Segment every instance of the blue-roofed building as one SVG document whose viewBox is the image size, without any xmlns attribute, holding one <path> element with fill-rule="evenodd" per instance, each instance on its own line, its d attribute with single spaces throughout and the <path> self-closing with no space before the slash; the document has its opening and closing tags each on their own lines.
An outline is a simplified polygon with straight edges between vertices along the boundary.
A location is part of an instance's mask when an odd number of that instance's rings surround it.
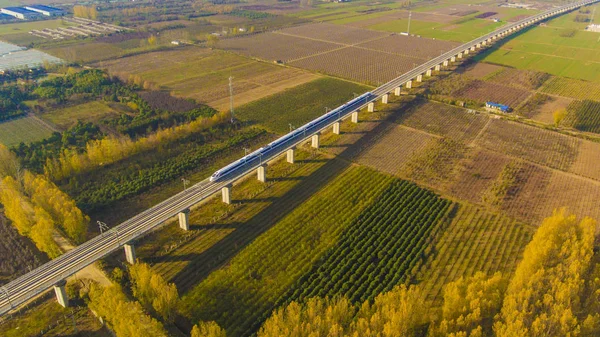
<svg viewBox="0 0 600 337">
<path fill-rule="evenodd" d="M 15 17 L 7 14 L 1 13 L 0 14 L 0 22 L 2 22 L 11 21 L 16 19 Z"/>
<path fill-rule="evenodd" d="M 511 111 L 510 107 L 506 105 L 501 104 L 492 102 L 486 102 L 486 108 L 492 110 L 500 111 L 506 113 Z"/>
<path fill-rule="evenodd" d="M 42 14 L 32 11 L 26 9 L 21 7 L 7 7 L 0 9 L 0 12 L 23 20 L 36 18 L 41 16 Z"/>
<path fill-rule="evenodd" d="M 46 16 L 62 16 L 66 14 L 64 10 L 57 8 L 49 6 L 41 5 L 27 5 L 29 6 L 25 6 L 25 9 L 39 13 Z"/>
</svg>

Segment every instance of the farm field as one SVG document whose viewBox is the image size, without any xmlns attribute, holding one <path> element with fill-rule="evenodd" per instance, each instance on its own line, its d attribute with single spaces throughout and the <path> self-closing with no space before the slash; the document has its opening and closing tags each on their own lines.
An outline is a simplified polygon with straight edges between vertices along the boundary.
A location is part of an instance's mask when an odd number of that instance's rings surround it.
<svg viewBox="0 0 600 337">
<path fill-rule="evenodd" d="M 386 82 L 429 59 L 455 47 L 458 43 L 423 38 L 393 35 L 358 28 L 320 23 L 315 23 L 281 30 L 273 32 L 223 40 L 219 42 L 218 48 L 262 59 L 269 62 L 280 61 L 292 66 L 306 69 L 372 85 Z M 271 48 L 261 48 L 267 44 Z"/>
<path fill-rule="evenodd" d="M 584 31 L 586 23 L 573 22 L 576 16 L 581 14 L 577 11 L 549 20 L 546 26 L 537 26 L 529 29 L 499 46 L 493 47 L 475 58 L 490 63 L 505 65 L 520 69 L 527 69 L 545 72 L 554 75 L 570 78 L 594 81 L 600 81 L 600 60 L 598 52 L 600 45 L 598 38 L 598 33 Z M 590 10 L 600 8 L 598 5 L 590 6 Z"/>
<path fill-rule="evenodd" d="M 283 298 L 285 302 L 296 301 L 305 301 L 314 296 L 322 297 L 345 296 L 353 302 L 358 303 L 373 299 L 376 295 L 391 290 L 395 285 L 409 281 L 420 265 L 436 232 L 442 227 L 441 222 L 449 221 L 451 202 L 440 198 L 433 193 L 422 189 L 411 182 L 396 180 L 381 195 L 380 199 L 363 211 L 344 232 L 336 246 L 330 249 L 308 273 L 301 277 Z"/>
<path fill-rule="evenodd" d="M 283 67 L 256 61 L 240 56 L 219 51 L 191 47 L 182 49 L 154 52 L 99 63 L 95 66 L 107 69 L 110 73 L 126 79 L 133 75 L 154 83 L 170 91 L 176 96 L 192 98 L 221 110 L 229 109 L 229 93 L 228 78 L 233 76 L 234 100 L 234 105 L 238 106 L 319 78 L 318 75 L 308 73 L 301 70 Z"/>
<path fill-rule="evenodd" d="M 47 261 L 47 257 L 38 251 L 36 247 L 24 237 L 20 235 L 17 231 L 1 213 L 0 216 L 0 235 L 2 239 L 0 242 L 0 254 L 3 258 L 0 262 L 0 285 L 4 284 L 13 279 L 25 273 L 31 269 L 35 268 Z"/>
<path fill-rule="evenodd" d="M 300 275 L 305 274 L 324 253 L 338 242 L 343 232 L 362 211 L 378 197 L 392 181 L 391 177 L 378 174 L 365 168 L 350 167 L 309 199 L 277 223 L 270 229 L 237 254 L 227 266 L 213 273 L 184 296 L 184 301 L 193 321 L 204 320 L 215 320 L 232 335 L 244 335 L 256 329 L 273 308 L 277 301 Z"/>
<path fill-rule="evenodd" d="M 28 143 L 44 139 L 51 135 L 54 131 L 45 123 L 33 116 L 29 116 L 0 123 L 0 143 L 1 143 L 9 147 L 19 145 L 21 142 Z"/>
<path fill-rule="evenodd" d="M 79 121 L 86 122 L 97 121 L 107 116 L 117 117 L 122 112 L 117 110 L 104 101 L 94 101 L 86 103 L 42 113 L 41 118 L 65 130 L 74 125 Z"/>
<path fill-rule="evenodd" d="M 511 275 L 522 255 L 525 246 L 531 238 L 533 232 L 533 228 L 506 216 L 488 211 L 480 207 L 468 204 L 459 204 L 451 223 L 440 233 L 434 249 L 435 253 L 430 257 L 419 275 L 418 279 L 424 290 L 423 294 L 425 302 L 434 307 L 442 305 L 442 292 L 445 285 L 456 280 L 461 277 L 473 276 L 477 271 L 482 271 L 489 275 L 499 271 L 506 275 Z"/>
<path fill-rule="evenodd" d="M 386 106 L 380 104 L 381 124 L 370 128 L 378 130 L 379 135 L 370 138 L 354 156 L 342 155 L 352 160 L 404 179 L 413 180 L 444 195 L 478 204 L 529 223 L 536 223 L 552 212 L 547 201 L 552 198 L 549 188 L 552 175 L 563 174 L 568 179 L 579 179 L 581 184 L 587 184 L 593 189 L 598 183 L 600 169 L 591 162 L 600 151 L 600 144 L 523 124 L 472 114 L 463 109 L 432 102 L 412 102 L 407 105 L 392 103 Z M 586 204 L 587 196 L 573 194 L 564 200 L 562 204 L 580 216 L 593 215 L 597 212 L 580 206 Z M 517 169 L 503 189 L 494 190 L 503 185 L 502 171 L 511 166 Z M 395 127 L 389 126 L 392 121 L 402 124 Z M 469 130 L 470 137 L 464 137 L 465 130 Z M 440 119 L 440 113 L 449 117 Z M 347 136 L 342 132 L 342 142 Z"/>
<path fill-rule="evenodd" d="M 571 79 L 562 77 L 553 77 L 544 84 L 540 89 L 541 92 L 549 94 L 562 96 L 582 100 L 586 99 L 600 101 L 600 87 L 594 82 L 575 79 Z"/>
<path fill-rule="evenodd" d="M 424 61 L 419 58 L 393 55 L 373 50 L 351 47 L 346 47 L 328 53 L 301 59 L 290 63 L 290 65 L 347 79 L 375 86 L 385 83 L 413 68 L 416 64 L 420 64 Z"/>
<path fill-rule="evenodd" d="M 581 131 L 600 133 L 600 102 L 588 100 L 582 101 L 573 101 L 567 108 L 568 113 L 566 118 L 562 122 L 561 124 L 569 126 Z"/>
<path fill-rule="evenodd" d="M 236 116 L 242 120 L 259 125 L 274 133 L 284 134 L 290 131 L 290 124 L 294 127 L 298 127 L 325 113 L 326 108 L 333 109 L 351 99 L 354 94 L 361 94 L 368 91 L 368 87 L 345 81 L 329 78 L 322 78 L 247 104 L 240 107 L 236 110 Z"/>
</svg>

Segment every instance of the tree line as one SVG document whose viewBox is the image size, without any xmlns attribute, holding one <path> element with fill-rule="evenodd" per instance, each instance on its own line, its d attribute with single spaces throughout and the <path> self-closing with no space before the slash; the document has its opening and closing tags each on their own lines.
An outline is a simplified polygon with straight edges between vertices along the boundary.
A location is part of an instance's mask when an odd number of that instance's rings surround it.
<svg viewBox="0 0 600 337">
<path fill-rule="evenodd" d="M 54 240 L 54 235 L 57 230 L 63 232 L 77 244 L 85 241 L 90 218 L 83 214 L 72 199 L 55 185 L 42 175 L 36 175 L 25 169 L 22 169 L 16 156 L 7 148 L 0 144 L 0 202 L 4 207 L 5 215 L 10 219 L 21 235 L 28 236 L 40 250 L 44 252 L 51 258 L 59 256 L 62 252 Z"/>
<path fill-rule="evenodd" d="M 180 298 L 175 284 L 167 282 L 161 275 L 153 271 L 149 265 L 138 261 L 135 265 L 129 266 L 127 275 L 120 269 L 116 268 L 112 274 L 113 282 L 110 286 L 106 287 L 93 283 L 85 297 L 91 310 L 104 319 L 108 325 L 118 337 L 164 337 L 169 336 L 162 322 L 169 324 L 173 323 L 180 307 Z M 214 322 L 200 322 L 191 329 L 191 337 L 225 337 L 225 331 Z M 122 285 L 129 283 L 132 297 L 130 299 Z M 152 316 L 160 317 L 159 321 Z"/>
</svg>

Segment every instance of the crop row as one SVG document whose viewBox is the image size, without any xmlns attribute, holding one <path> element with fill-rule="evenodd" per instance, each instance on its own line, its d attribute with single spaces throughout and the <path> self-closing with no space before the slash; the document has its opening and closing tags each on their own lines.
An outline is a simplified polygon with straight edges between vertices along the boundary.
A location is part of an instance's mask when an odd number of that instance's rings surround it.
<svg viewBox="0 0 600 337">
<path fill-rule="evenodd" d="M 565 122 L 576 129 L 589 132 L 600 133 L 600 102 L 589 100 L 585 100 L 583 101 L 573 101 L 568 107 L 568 111 L 569 113 Z"/>
<path fill-rule="evenodd" d="M 286 296 L 282 297 L 283 301 L 304 300 L 316 296 L 320 297 L 341 295 L 346 296 L 354 302 L 361 302 L 373 298 L 381 292 L 389 291 L 394 285 L 405 282 L 411 275 L 413 270 L 425 256 L 424 252 L 432 238 L 431 233 L 452 203 L 410 182 L 397 180 L 382 194 L 378 201 L 365 210 L 344 233 L 338 244 L 327 252 L 315 267 L 301 278 Z"/>
<path fill-rule="evenodd" d="M 335 245 L 342 233 L 364 209 L 370 205 L 376 196 L 381 194 L 393 179 L 362 167 L 351 167 L 242 250 L 231 261 L 228 266 L 212 273 L 185 296 L 184 301 L 193 321 L 204 320 L 215 320 L 228 331 L 228 335 L 241 336 L 250 334 L 258 328 L 264 319 L 273 309 L 277 301 L 301 275 L 307 273 L 318 259 L 331 247 Z"/>
</svg>

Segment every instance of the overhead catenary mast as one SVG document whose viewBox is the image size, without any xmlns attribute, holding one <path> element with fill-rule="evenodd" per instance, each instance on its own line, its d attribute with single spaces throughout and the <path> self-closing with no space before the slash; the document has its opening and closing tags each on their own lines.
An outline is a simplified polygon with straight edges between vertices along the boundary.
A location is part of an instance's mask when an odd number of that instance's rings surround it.
<svg viewBox="0 0 600 337">
<path fill-rule="evenodd" d="M 233 103 L 233 81 L 232 83 L 233 78 L 231 75 L 229 78 L 229 82 L 230 100 L 230 109 L 231 119 L 231 123 L 234 123 L 235 121 Z"/>
</svg>

